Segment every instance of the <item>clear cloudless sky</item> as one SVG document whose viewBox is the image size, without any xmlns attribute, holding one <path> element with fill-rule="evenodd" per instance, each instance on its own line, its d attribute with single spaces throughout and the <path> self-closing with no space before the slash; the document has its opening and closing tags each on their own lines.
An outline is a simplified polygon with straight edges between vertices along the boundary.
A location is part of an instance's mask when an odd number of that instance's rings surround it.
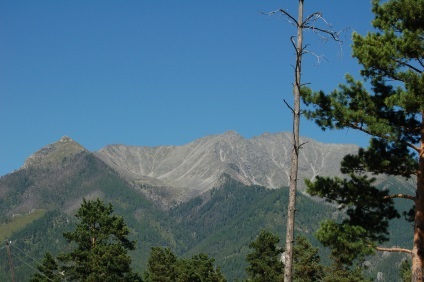
<svg viewBox="0 0 424 282">
<path fill-rule="evenodd" d="M 290 38 L 296 31 L 286 18 L 278 13 L 271 16 L 260 14 L 282 8 L 297 17 L 297 0 L 191 1 L 151 0 L 101 1 L 22 0 L 18 1 L 0 1 L 0 124 L 2 135 L 0 139 L 0 176 L 19 168 L 27 157 L 45 145 L 52 143 L 67 135 L 91 151 L 95 151 L 110 143 L 141 146 L 182 145 L 204 136 L 234 130 L 248 139 L 266 132 L 291 131 L 292 116 L 282 99 L 292 104 L 293 67 L 295 58 Z M 351 56 L 351 35 L 353 31 L 364 34 L 371 29 L 372 12 L 370 0 L 329 0 L 311 1 L 305 0 L 305 15 L 320 11 L 334 30 L 349 29 L 340 35 L 344 42 L 342 46 L 330 41 L 325 42 L 312 32 L 305 32 L 305 42 L 309 45 L 308 50 L 326 58 L 319 64 L 313 55 L 305 55 L 302 81 L 315 89 L 331 90 L 344 81 L 344 74 L 350 73 L 359 78 L 360 67 Z M 302 120 L 301 135 L 328 143 L 351 143 L 366 146 L 367 138 L 352 131 L 322 132 L 313 122 Z"/>
</svg>

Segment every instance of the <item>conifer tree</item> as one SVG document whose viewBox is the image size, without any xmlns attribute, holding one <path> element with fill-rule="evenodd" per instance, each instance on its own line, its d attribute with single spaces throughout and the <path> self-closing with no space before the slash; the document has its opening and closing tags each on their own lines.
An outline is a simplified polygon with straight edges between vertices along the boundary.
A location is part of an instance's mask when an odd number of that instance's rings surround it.
<svg viewBox="0 0 424 282">
<path fill-rule="evenodd" d="M 268 231 L 262 230 L 256 240 L 250 243 L 249 248 L 253 250 L 248 254 L 246 259 L 249 265 L 246 269 L 248 276 L 248 281 L 256 282 L 279 281 L 283 281 L 284 269 L 284 265 L 281 260 L 281 256 L 284 250 L 278 246 L 279 240 L 278 236 L 275 235 Z"/>
<path fill-rule="evenodd" d="M 144 276 L 146 281 L 153 282 L 171 282 L 176 281 L 177 275 L 177 271 L 176 267 L 177 259 L 176 255 L 168 248 L 152 247 L 150 255 L 148 259 L 148 268 Z"/>
<path fill-rule="evenodd" d="M 148 282 L 194 282 L 224 282 L 226 281 L 219 268 L 214 268 L 214 259 L 203 253 L 194 256 L 190 259 L 179 258 L 172 252 L 170 248 L 152 247 L 150 255 L 148 259 L 148 268 L 144 275 L 145 281 Z"/>
<path fill-rule="evenodd" d="M 337 178 L 317 177 L 316 181 L 307 183 L 309 193 L 339 204 L 340 209 L 347 212 L 347 218 L 340 222 L 327 221 L 322 227 L 326 229 L 327 235 L 320 239 L 334 251 L 344 250 L 347 245 L 350 249 L 350 255 L 367 253 L 373 249 L 409 253 L 412 257 L 412 281 L 423 281 L 424 251 L 424 18 L 424 0 L 389 0 L 382 3 L 377 0 L 372 0 L 372 8 L 375 18 L 372 23 L 375 30 L 364 36 L 353 33 L 353 55 L 362 67 L 361 74 L 367 84 L 356 80 L 351 75 L 347 75 L 347 82 L 332 92 L 327 94 L 322 91 L 313 92 L 305 88 L 302 92 L 303 100 L 310 108 L 303 113 L 309 118 L 314 120 L 323 130 L 349 128 L 363 132 L 371 136 L 369 147 L 360 149 L 357 155 L 348 155 L 343 160 L 341 170 L 348 178 Z M 412 250 L 397 248 L 380 248 L 376 245 L 388 239 L 388 221 L 399 216 L 393 205 L 393 199 L 402 199 L 411 203 L 414 224 L 411 233 Z M 397 194 L 392 195 L 375 187 L 375 179 L 369 174 L 384 174 L 393 176 L 416 177 L 416 190 L 413 195 Z M 350 264 L 353 258 L 347 255 L 344 262 Z"/>
<path fill-rule="evenodd" d="M 178 272 L 178 281 L 203 282 L 225 282 L 226 280 L 222 274 L 219 268 L 214 268 L 214 258 L 210 258 L 207 254 L 202 253 L 195 255 L 190 259 L 180 259 L 177 264 Z"/>
<path fill-rule="evenodd" d="M 298 282 L 304 282 L 321 281 L 322 277 L 324 276 L 323 267 L 320 263 L 320 257 L 318 254 L 318 248 L 313 247 L 306 237 L 301 235 L 296 237 L 295 244 L 293 250 L 293 281 Z"/>
<path fill-rule="evenodd" d="M 54 257 L 49 252 L 44 255 L 44 256 L 43 260 L 41 264 L 37 266 L 39 273 L 36 273 L 31 277 L 30 282 L 47 282 L 49 281 L 54 282 L 58 282 L 62 281 L 64 277 L 59 273 L 59 268 L 57 263 Z"/>
<path fill-rule="evenodd" d="M 76 248 L 70 252 L 59 255 L 59 259 L 63 264 L 62 269 L 67 279 L 73 281 L 141 281 L 138 275 L 132 272 L 131 265 L 131 259 L 126 251 L 135 249 L 135 242 L 128 238 L 130 232 L 122 217 L 113 215 L 113 208 L 111 204 L 106 205 L 99 199 L 92 201 L 88 201 L 84 199 L 82 204 L 75 216 L 80 220 L 74 231 L 64 233 L 63 235 L 68 242 L 76 244 Z"/>
</svg>

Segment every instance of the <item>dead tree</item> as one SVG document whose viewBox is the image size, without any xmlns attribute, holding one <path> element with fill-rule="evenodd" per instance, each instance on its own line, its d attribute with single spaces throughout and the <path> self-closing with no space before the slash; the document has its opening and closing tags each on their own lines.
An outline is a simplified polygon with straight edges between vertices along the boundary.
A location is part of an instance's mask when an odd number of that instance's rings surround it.
<svg viewBox="0 0 424 282">
<path fill-rule="evenodd" d="M 308 53 L 313 54 L 317 59 L 319 63 L 322 57 L 307 50 L 303 42 L 303 30 L 310 30 L 316 33 L 324 40 L 331 39 L 342 44 L 339 36 L 342 31 L 336 32 L 326 28 L 332 27 L 325 21 L 320 12 L 316 12 L 303 19 L 304 0 L 299 0 L 298 7 L 298 15 L 297 19 L 283 9 L 281 9 L 264 14 L 270 15 L 279 13 L 287 17 L 288 21 L 297 28 L 297 36 L 292 36 L 290 39 L 295 50 L 296 60 L 294 68 L 295 77 L 293 87 L 293 98 L 294 100 L 292 108 L 284 99 L 284 102 L 291 111 L 293 115 L 291 166 L 289 180 L 289 197 L 287 221 L 286 232 L 284 282 L 292 282 L 293 249 L 296 203 L 296 193 L 297 189 L 299 157 L 299 151 L 302 145 L 299 138 L 301 109 L 300 108 L 300 97 L 302 85 L 301 81 L 302 69 L 302 60 L 303 54 Z M 319 20 L 327 27 L 323 28 L 317 26 Z"/>
</svg>

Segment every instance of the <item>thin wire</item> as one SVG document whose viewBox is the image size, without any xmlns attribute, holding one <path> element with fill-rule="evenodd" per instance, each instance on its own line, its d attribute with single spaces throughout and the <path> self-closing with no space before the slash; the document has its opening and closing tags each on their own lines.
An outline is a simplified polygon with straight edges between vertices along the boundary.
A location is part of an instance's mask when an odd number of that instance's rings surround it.
<svg viewBox="0 0 424 282">
<path fill-rule="evenodd" d="M 37 269 L 36 269 L 22 259 L 14 254 L 12 254 L 13 257 L 19 260 L 25 264 L 29 267 L 37 272 L 46 278 L 50 281 L 54 282 L 53 280 L 48 277 L 43 273 Z"/>
<path fill-rule="evenodd" d="M 38 263 L 38 264 L 42 264 L 42 263 L 38 261 L 34 258 L 25 252 L 23 251 L 19 248 L 13 244 L 11 244 L 9 245 L 15 248 L 30 258 L 34 261 Z"/>
<path fill-rule="evenodd" d="M 9 245 L 12 246 L 30 258 L 34 261 L 38 263 L 40 265 L 42 265 L 42 263 L 41 263 L 31 256 L 16 246 L 12 244 Z M 35 270 L 39 273 L 44 276 L 51 281 L 53 281 L 44 274 L 38 270 L 36 269 L 35 269 L 21 259 L 17 257 L 19 259 L 30 267 Z M 56 276 L 60 278 L 63 278 L 61 277 L 57 274 L 52 273 Z M 16 257 L 16 255 L 12 254 L 12 255 Z"/>
</svg>

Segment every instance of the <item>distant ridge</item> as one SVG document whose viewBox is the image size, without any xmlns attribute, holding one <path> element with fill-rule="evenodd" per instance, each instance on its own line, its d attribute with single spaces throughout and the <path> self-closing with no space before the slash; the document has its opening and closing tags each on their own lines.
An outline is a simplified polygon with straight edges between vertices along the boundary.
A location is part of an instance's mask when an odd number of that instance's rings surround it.
<svg viewBox="0 0 424 282">
<path fill-rule="evenodd" d="M 229 131 L 222 134 L 207 136 L 181 146 L 168 146 L 148 147 L 142 146 L 108 145 L 94 154 L 101 159 L 129 181 L 141 188 L 146 185 L 160 187 L 162 192 L 166 190 L 165 197 L 169 197 L 178 202 L 187 200 L 219 185 L 224 174 L 246 185 L 258 185 L 270 188 L 278 188 L 288 186 L 290 165 L 291 145 L 291 133 L 267 133 L 248 139 L 243 137 L 234 131 Z M 312 179 L 318 175 L 339 175 L 340 162 L 345 155 L 357 152 L 358 147 L 354 145 L 326 144 L 315 141 L 311 139 L 302 138 L 300 142 L 305 143 L 300 152 L 299 177 L 299 187 L 304 190 L 304 178 Z"/>
</svg>

